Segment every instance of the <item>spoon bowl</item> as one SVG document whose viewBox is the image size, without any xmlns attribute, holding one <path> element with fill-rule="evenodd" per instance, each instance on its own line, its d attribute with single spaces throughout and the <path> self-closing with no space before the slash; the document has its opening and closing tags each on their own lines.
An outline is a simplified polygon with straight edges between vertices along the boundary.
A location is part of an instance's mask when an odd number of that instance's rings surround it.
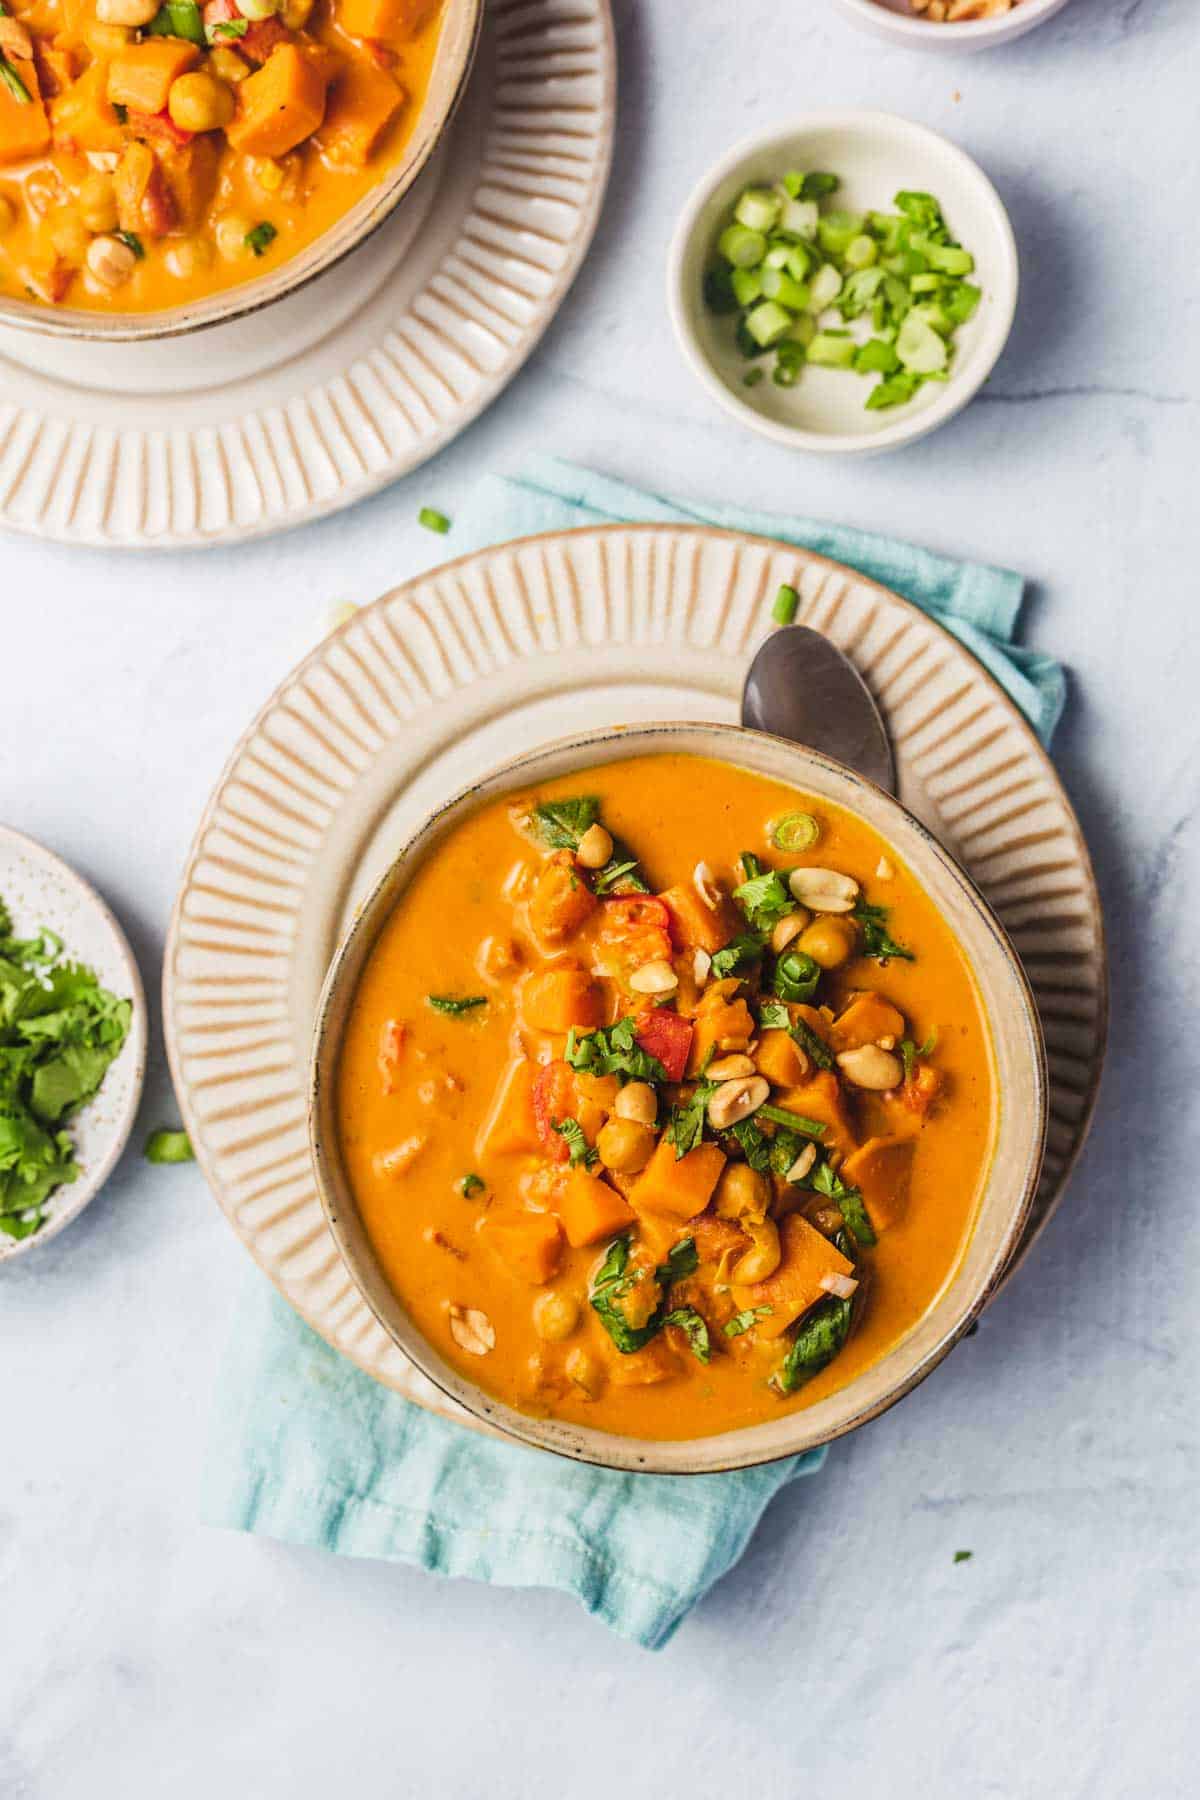
<svg viewBox="0 0 1200 1800">
<path fill-rule="evenodd" d="M 743 685 L 742 725 L 803 745 L 842 763 L 887 792 L 896 793 L 896 768 L 886 728 L 872 695 L 853 664 L 825 637 L 808 627 L 792 625 L 771 634 L 758 649 Z"/>
</svg>

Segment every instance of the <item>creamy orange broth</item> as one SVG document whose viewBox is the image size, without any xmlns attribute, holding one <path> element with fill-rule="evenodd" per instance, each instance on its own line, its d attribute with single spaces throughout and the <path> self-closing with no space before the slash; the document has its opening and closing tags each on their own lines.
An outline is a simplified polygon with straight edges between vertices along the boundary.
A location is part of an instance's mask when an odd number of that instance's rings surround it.
<svg viewBox="0 0 1200 1800">
<path fill-rule="evenodd" d="M 251 21 L 239 17 L 235 0 L 202 0 L 201 15 L 213 30 L 241 31 L 203 46 L 98 19 L 95 0 L 9 0 L 9 24 L 0 19 L 0 55 L 7 28 L 18 90 L 0 80 L 0 293 L 91 310 L 149 312 L 200 299 L 269 272 L 319 238 L 395 166 L 415 128 L 430 80 L 442 24 L 442 0 L 282 0 L 272 17 Z M 115 237 L 136 255 L 118 258 L 109 278 L 94 273 L 88 250 Z M 138 64 L 145 54 L 176 57 L 178 74 Z M 128 104 L 131 82 L 148 108 Z M 207 128 L 196 104 L 229 111 L 209 111 Z M 176 114 L 199 128 L 179 129 Z"/>
<path fill-rule="evenodd" d="M 954 936 L 912 875 L 864 822 L 826 802 L 720 763 L 665 754 L 610 764 L 482 808 L 464 821 L 419 870 L 368 960 L 348 1021 L 337 1081 L 336 1111 L 347 1175 L 386 1275 L 423 1334 L 465 1375 L 514 1407 L 638 1436 L 681 1439 L 754 1423 L 827 1396 L 874 1363 L 921 1318 L 949 1278 L 963 1250 L 990 1153 L 996 1111 L 990 1045 L 974 982 Z M 565 1039 L 522 1024 L 521 983 L 543 968 L 605 963 L 597 912 L 548 952 L 529 929 L 529 892 L 550 853 L 517 827 L 535 801 L 582 794 L 600 797 L 603 824 L 638 857 L 653 892 L 691 884 L 694 866 L 704 859 L 726 890 L 736 886 L 738 854 L 750 848 L 771 867 L 824 866 L 854 878 L 872 903 L 887 905 L 890 932 L 917 960 L 879 963 L 858 955 L 823 977 L 816 1001 L 837 1015 L 856 991 L 874 991 L 901 1011 L 914 1044 L 938 1034 L 926 1063 L 941 1091 L 924 1117 L 896 1099 L 860 1093 L 853 1103 L 859 1140 L 883 1126 L 913 1144 L 911 1191 L 873 1248 L 857 1251 L 856 1273 L 869 1272 L 854 1300 L 850 1338 L 828 1367 L 787 1398 L 768 1385 L 796 1329 L 764 1342 L 754 1327 L 731 1339 L 722 1329 L 736 1303 L 706 1274 L 683 1287 L 707 1320 L 712 1360 L 696 1361 L 680 1331 L 667 1327 L 640 1359 L 666 1378 L 625 1386 L 628 1367 L 588 1302 L 588 1288 L 610 1238 L 576 1248 L 563 1243 L 551 1279 L 536 1285 L 517 1276 L 487 1243 L 488 1215 L 551 1207 L 566 1172 L 540 1152 L 491 1152 L 482 1140 L 502 1073 L 515 1052 L 536 1060 L 562 1056 Z M 715 1220 L 711 1202 L 694 1220 L 633 1216 L 632 1247 L 652 1228 L 654 1261 L 672 1241 L 742 1228 Z M 772 849 L 768 823 L 799 808 L 817 817 L 820 841 L 802 856 Z M 578 1325 L 561 1341 L 544 1342 L 533 1328 L 534 1308 L 547 1291 L 578 1303 Z M 451 1333 L 451 1307 L 481 1311 L 495 1334 L 495 1345 L 483 1356 L 465 1353 Z M 772 1214 L 820 1215 L 820 1196 L 773 1181 Z M 430 1010 L 427 995 L 487 996 L 487 1005 L 453 1018 Z M 603 1016 L 610 1021 L 647 1003 L 602 979 Z M 515 971 L 498 971 L 496 946 L 512 942 L 520 961 Z M 674 1001 L 681 1013 L 696 1000 L 687 978 Z M 466 1198 L 460 1186 L 473 1172 L 486 1188 Z M 695 953 L 681 950 L 674 959 L 686 978 Z M 390 1028 L 392 1057 L 381 1070 L 381 1040 Z M 637 1209 L 637 1176 L 623 1177 Z M 565 1369 L 588 1374 L 588 1392 Z"/>
</svg>

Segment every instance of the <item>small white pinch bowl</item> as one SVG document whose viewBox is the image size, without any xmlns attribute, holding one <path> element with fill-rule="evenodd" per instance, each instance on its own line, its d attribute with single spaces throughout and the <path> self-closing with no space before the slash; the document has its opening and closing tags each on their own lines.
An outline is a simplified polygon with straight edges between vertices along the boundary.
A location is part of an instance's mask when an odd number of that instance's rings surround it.
<svg viewBox="0 0 1200 1800">
<path fill-rule="evenodd" d="M 1017 251 L 1011 223 L 995 188 L 971 158 L 935 131 L 892 114 L 866 110 L 816 111 L 739 143 L 704 176 L 685 207 L 668 256 L 668 303 L 675 332 L 685 357 L 711 396 L 733 417 L 756 432 L 795 449 L 842 456 L 875 454 L 913 442 L 933 431 L 963 409 L 987 379 L 1004 348 L 1015 314 L 1019 284 Z M 749 389 L 742 382 L 749 365 L 736 346 L 731 317 L 712 313 L 704 302 L 703 281 L 717 238 L 744 186 L 777 181 L 788 169 L 829 171 L 841 178 L 835 204 L 850 210 L 891 210 L 897 190 L 927 190 L 940 201 L 951 233 L 975 257 L 974 281 L 984 294 L 973 318 L 957 330 L 949 381 L 924 384 L 909 404 L 875 413 L 864 409 L 871 378 L 806 365 L 794 388 L 776 387 L 766 361 L 764 379 Z"/>
<path fill-rule="evenodd" d="M 911 12 L 906 0 L 834 0 L 835 6 L 858 26 L 874 35 L 907 48 L 936 52 L 975 52 L 1011 42 L 1050 19 L 1066 5 L 1068 0 L 1020 0 L 1009 12 L 974 21 L 936 22 Z"/>
<path fill-rule="evenodd" d="M 78 1216 L 104 1185 L 126 1145 L 135 1120 L 143 1087 L 147 1048 L 147 1015 L 143 986 L 135 958 L 120 925 L 100 895 L 56 854 L 19 832 L 0 823 L 0 893 L 11 912 L 17 936 L 32 936 L 43 926 L 61 936 L 67 957 L 92 968 L 103 985 L 133 1003 L 129 1035 L 92 1100 L 67 1124 L 80 1172 L 75 1182 L 60 1186 L 46 1202 L 46 1220 L 36 1233 L 18 1241 L 0 1232 L 0 1265 L 46 1244 Z"/>
</svg>

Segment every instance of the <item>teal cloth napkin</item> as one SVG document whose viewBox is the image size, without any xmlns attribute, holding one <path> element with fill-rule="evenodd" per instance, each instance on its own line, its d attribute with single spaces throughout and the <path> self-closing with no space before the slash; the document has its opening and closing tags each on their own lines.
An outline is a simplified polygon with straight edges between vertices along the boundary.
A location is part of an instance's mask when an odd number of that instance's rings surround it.
<svg viewBox="0 0 1200 1800">
<path fill-rule="evenodd" d="M 334 1353 L 255 1273 L 243 1302 L 219 1383 L 203 1507 L 207 1522 L 347 1554 L 401 1560 L 433 1572 L 514 1587 L 553 1587 L 573 1594 L 617 1633 L 651 1649 L 664 1646 L 698 1600 L 739 1559 L 768 1502 L 784 1485 L 821 1467 L 824 1450 L 735 1474 L 678 1478 L 627 1475 L 588 1467 L 497 1441 L 408 1404 Z M 455 554 L 540 531 L 612 521 L 706 522 L 803 545 L 857 568 L 933 614 L 981 659 L 1048 742 L 1064 702 L 1064 678 L 1058 664 L 1012 643 L 1024 585 L 1015 573 L 940 556 L 881 536 L 806 520 L 679 504 L 559 461 L 541 458 L 518 479 L 489 479 L 454 525 Z"/>
</svg>

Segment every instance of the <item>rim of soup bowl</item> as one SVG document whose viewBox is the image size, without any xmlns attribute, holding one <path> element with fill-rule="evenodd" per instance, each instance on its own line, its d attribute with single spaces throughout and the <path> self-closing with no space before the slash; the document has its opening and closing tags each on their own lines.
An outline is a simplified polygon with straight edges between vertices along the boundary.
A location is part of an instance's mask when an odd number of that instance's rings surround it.
<svg viewBox="0 0 1200 1800">
<path fill-rule="evenodd" d="M 1046 1135 L 1048 1083 L 1044 1043 L 1032 990 L 1006 931 L 971 879 L 908 808 L 844 764 L 793 742 L 734 725 L 668 721 L 641 726 L 608 728 L 562 737 L 506 762 L 448 797 L 413 833 L 358 911 L 327 972 L 318 1004 L 310 1065 L 308 1127 L 315 1179 L 327 1222 L 355 1288 L 388 1336 L 437 1387 L 476 1419 L 526 1445 L 608 1468 L 658 1474 L 709 1473 L 761 1465 L 820 1447 L 886 1411 L 926 1377 L 970 1328 L 995 1290 L 1026 1222 L 1039 1180 Z M 970 967 L 988 1027 L 998 1105 L 991 1157 L 965 1247 L 948 1281 L 922 1318 L 867 1369 L 812 1407 L 784 1410 L 773 1420 L 684 1440 L 640 1438 L 519 1411 L 496 1398 L 448 1363 L 412 1320 L 378 1264 L 342 1165 L 334 1112 L 336 1077 L 346 1019 L 368 958 L 415 871 L 466 816 L 491 800 L 571 772 L 671 750 L 717 761 L 796 786 L 853 812 L 893 846 L 944 915 Z"/>
<path fill-rule="evenodd" d="M 384 224 L 418 180 L 442 142 L 466 90 L 482 31 L 485 0 L 447 0 L 430 80 L 417 122 L 397 165 L 312 242 L 268 272 L 198 300 L 144 312 L 61 307 L 0 296 L 0 325 L 47 337 L 102 342 L 138 342 L 182 336 L 238 321 L 301 290 L 357 249 Z"/>
</svg>

